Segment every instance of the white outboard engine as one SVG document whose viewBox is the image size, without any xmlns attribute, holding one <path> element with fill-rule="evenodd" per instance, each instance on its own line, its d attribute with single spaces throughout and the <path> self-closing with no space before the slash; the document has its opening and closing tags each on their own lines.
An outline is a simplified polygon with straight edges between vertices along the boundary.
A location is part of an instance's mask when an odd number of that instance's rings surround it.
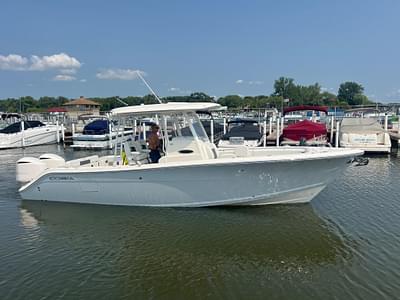
<svg viewBox="0 0 400 300">
<path fill-rule="evenodd" d="M 39 158 L 39 160 L 43 162 L 46 166 L 46 168 L 54 168 L 61 167 L 65 166 L 65 159 L 55 154 L 49 153 L 45 153 L 47 154 L 42 154 Z"/>
<path fill-rule="evenodd" d="M 47 168 L 45 163 L 39 159 L 38 158 L 30 157 L 24 157 L 20 159 L 19 159 L 16 164 L 16 180 L 19 182 L 28 182 L 35 178 L 40 174 L 45 171 L 46 167 Z"/>
</svg>

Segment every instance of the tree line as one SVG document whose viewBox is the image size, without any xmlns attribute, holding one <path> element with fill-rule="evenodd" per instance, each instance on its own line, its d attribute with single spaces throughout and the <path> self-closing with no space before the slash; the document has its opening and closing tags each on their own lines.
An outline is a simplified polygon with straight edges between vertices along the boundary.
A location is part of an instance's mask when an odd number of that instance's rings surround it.
<svg viewBox="0 0 400 300">
<path fill-rule="evenodd" d="M 240 109 L 263 108 L 280 108 L 284 106 L 307 105 L 324 105 L 332 107 L 337 107 L 348 108 L 352 106 L 373 104 L 364 93 L 364 89 L 362 85 L 355 82 L 345 82 L 340 85 L 337 94 L 322 90 L 321 86 L 317 83 L 307 86 L 296 84 L 293 78 L 281 77 L 274 82 L 274 92 L 269 95 L 248 96 L 232 95 L 224 96 L 216 99 L 202 92 L 198 92 L 187 95 L 162 97 L 161 100 L 167 102 L 209 102 L 216 101 L 222 105 L 229 108 Z M 36 99 L 30 96 L 16 98 L 9 98 L 0 100 L 0 111 L 5 112 L 44 112 L 53 107 L 59 107 L 63 104 L 71 100 L 65 97 L 49 97 L 47 96 Z M 119 98 L 118 96 L 110 97 L 95 97 L 89 98 L 101 105 L 100 111 L 108 111 L 114 108 L 122 106 L 125 104 L 132 105 L 159 103 L 153 95 L 146 95 L 144 96 L 131 96 Z"/>
</svg>

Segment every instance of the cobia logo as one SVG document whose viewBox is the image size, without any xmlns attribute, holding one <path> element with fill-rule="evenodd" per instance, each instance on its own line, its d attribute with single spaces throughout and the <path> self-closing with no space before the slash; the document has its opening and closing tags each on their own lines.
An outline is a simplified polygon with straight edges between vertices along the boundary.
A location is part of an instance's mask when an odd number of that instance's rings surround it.
<svg viewBox="0 0 400 300">
<path fill-rule="evenodd" d="M 70 181 L 75 180 L 75 178 L 71 176 L 51 176 L 50 175 L 49 180 L 54 181 Z"/>
</svg>

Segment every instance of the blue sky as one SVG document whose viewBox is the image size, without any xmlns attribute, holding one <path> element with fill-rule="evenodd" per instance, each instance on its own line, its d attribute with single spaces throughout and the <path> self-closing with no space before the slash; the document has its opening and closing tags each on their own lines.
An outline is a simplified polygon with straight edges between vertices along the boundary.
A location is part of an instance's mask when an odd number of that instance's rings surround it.
<svg viewBox="0 0 400 300">
<path fill-rule="evenodd" d="M 162 96 L 188 94 L 199 90 L 215 97 L 231 94 L 250 95 L 271 94 L 274 80 L 281 76 L 293 77 L 297 83 L 309 85 L 318 82 L 324 89 L 336 93 L 339 85 L 345 81 L 355 81 L 365 86 L 365 92 L 371 99 L 383 101 L 400 101 L 400 0 L 362 1 L 295 0 L 289 1 L 173 1 L 83 1 L 57 1 L 51 0 L 34 1 L 2 0 L 0 12 L 0 98 L 26 96 L 57 96 L 76 97 L 83 95 L 88 97 L 117 95 L 122 96 L 147 94 L 148 90 L 136 77 L 134 70 L 140 70 L 156 92 Z"/>
</svg>

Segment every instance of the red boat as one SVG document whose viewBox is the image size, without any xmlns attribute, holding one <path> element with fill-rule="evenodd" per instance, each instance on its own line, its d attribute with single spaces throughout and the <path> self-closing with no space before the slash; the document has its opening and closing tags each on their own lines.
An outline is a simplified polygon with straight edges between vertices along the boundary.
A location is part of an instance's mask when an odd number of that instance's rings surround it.
<svg viewBox="0 0 400 300">
<path fill-rule="evenodd" d="M 283 129 L 282 140 L 282 145 L 313 145 L 322 146 L 328 144 L 327 133 L 327 129 L 325 123 L 314 122 L 306 119 L 290 125 Z M 285 115 L 290 112 L 299 111 L 317 111 L 324 112 L 327 116 L 328 112 L 328 108 L 324 106 L 308 106 L 304 105 L 300 106 L 289 107 L 283 110 Z"/>
</svg>

